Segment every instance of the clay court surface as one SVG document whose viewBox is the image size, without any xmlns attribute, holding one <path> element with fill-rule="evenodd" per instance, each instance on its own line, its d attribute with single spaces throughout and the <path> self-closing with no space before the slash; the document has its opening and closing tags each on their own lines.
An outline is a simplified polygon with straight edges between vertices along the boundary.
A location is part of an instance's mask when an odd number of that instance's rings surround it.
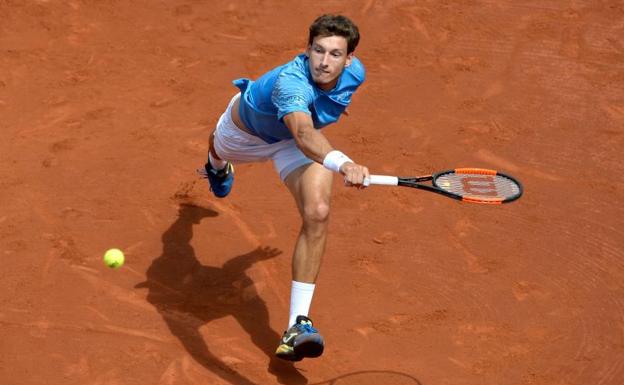
<svg viewBox="0 0 624 385">
<path fill-rule="evenodd" d="M 624 381 L 624 171 L 624 4 L 620 1 L 301 1 L 56 1 L 0 0 L 0 347 L 0 383 L 8 385 L 55 384 L 222 384 L 621 385 Z M 290 365 L 270 358 L 288 318 L 291 254 L 300 223 L 293 201 L 269 163 L 238 166 L 234 190 L 226 200 L 216 200 L 194 170 L 205 163 L 208 134 L 236 90 L 230 81 L 238 77 L 254 78 L 294 57 L 307 46 L 307 28 L 317 15 L 342 12 L 357 21 L 363 37 L 356 53 L 368 70 L 367 82 L 355 95 L 349 116 L 324 131 L 334 145 L 378 174 L 418 175 L 455 167 L 476 166 L 504 170 L 524 182 L 525 194 L 518 202 L 501 206 L 466 205 L 428 192 L 379 186 L 362 191 L 347 189 L 336 176 L 330 237 L 310 316 L 328 342 L 323 357 Z M 110 270 L 101 261 L 104 251 L 114 246 L 126 251 L 127 262 L 120 270 Z"/>
</svg>

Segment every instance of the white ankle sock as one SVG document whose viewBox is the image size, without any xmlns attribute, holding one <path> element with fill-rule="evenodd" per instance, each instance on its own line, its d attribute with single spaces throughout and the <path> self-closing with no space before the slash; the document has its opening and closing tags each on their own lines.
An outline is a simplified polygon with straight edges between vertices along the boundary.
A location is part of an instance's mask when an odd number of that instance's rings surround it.
<svg viewBox="0 0 624 385">
<path fill-rule="evenodd" d="M 296 323 L 296 319 L 298 315 L 308 316 L 309 310 L 312 301 L 315 285 L 316 284 L 292 281 L 291 291 L 290 312 L 289 324 L 287 329 L 294 325 Z"/>
<path fill-rule="evenodd" d="M 226 161 L 214 158 L 211 152 L 209 152 L 209 161 L 212 168 L 216 170 L 220 170 L 225 168 L 227 163 Z"/>
</svg>

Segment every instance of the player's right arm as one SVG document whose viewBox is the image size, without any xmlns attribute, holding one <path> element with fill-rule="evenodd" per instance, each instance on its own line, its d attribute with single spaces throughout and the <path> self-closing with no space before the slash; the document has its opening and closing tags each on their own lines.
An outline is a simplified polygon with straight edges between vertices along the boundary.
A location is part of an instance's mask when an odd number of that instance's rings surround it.
<svg viewBox="0 0 624 385">
<path fill-rule="evenodd" d="M 311 116 L 303 111 L 296 111 L 287 114 L 283 117 L 283 121 L 290 131 L 298 147 L 306 156 L 314 161 L 323 165 L 328 166 L 330 158 L 335 156 L 339 152 L 335 150 L 325 136 L 319 131 L 314 128 Z M 364 166 L 355 163 L 349 159 L 341 164 L 337 170 L 344 176 L 345 182 L 349 185 L 362 185 L 365 178 L 370 178 L 369 170 Z"/>
</svg>

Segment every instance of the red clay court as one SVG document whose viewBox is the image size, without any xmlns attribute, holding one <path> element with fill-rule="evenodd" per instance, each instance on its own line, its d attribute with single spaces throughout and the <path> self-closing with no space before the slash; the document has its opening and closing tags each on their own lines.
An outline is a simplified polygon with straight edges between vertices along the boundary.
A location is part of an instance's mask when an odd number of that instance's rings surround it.
<svg viewBox="0 0 624 385">
<path fill-rule="evenodd" d="M 0 284 L 0 384 L 12 385 L 242 384 L 621 385 L 624 381 L 624 166 L 624 4 L 620 1 L 424 1 L 390 0 L 304 2 L 270 1 L 68 1 L 0 0 L 0 255 L 3 261 Z M 356 93 L 349 115 L 324 131 L 334 145 L 378 174 L 418 175 L 455 167 L 485 167 L 507 172 L 523 181 L 526 194 L 517 202 L 497 207 L 465 204 L 425 192 L 380 186 L 361 191 L 345 188 L 336 176 L 330 238 L 310 315 L 328 343 L 324 356 L 292 365 L 271 358 L 288 316 L 291 253 L 300 224 L 294 202 L 269 163 L 238 166 L 235 186 L 229 198 L 216 201 L 194 171 L 205 163 L 208 134 L 236 90 L 230 81 L 241 76 L 254 78 L 294 57 L 306 47 L 308 25 L 321 13 L 344 13 L 358 24 L 363 37 L 356 53 L 369 71 L 365 85 Z M 102 264 L 103 251 L 114 246 L 125 250 L 127 263 L 117 271 Z"/>
</svg>

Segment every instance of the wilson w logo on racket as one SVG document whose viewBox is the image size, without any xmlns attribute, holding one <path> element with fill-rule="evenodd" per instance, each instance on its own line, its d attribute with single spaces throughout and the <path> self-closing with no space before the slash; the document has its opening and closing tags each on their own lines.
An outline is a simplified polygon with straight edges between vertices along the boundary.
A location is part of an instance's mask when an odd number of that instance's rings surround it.
<svg viewBox="0 0 624 385">
<path fill-rule="evenodd" d="M 402 177 L 379 175 L 371 175 L 370 179 L 365 181 L 365 185 L 373 184 L 401 186 L 415 188 L 433 192 L 455 199 L 467 202 L 486 204 L 497 204 L 508 203 L 518 199 L 523 194 L 523 187 L 518 180 L 508 175 L 493 170 L 478 168 L 459 168 L 452 170 L 442 171 L 431 175 L 415 177 Z M 432 184 L 422 184 L 428 181 Z"/>
<path fill-rule="evenodd" d="M 497 196 L 497 192 L 495 183 L 493 178 L 488 176 L 481 177 L 466 177 L 461 180 L 464 193 L 465 192 L 471 194 L 482 196 Z"/>
</svg>

